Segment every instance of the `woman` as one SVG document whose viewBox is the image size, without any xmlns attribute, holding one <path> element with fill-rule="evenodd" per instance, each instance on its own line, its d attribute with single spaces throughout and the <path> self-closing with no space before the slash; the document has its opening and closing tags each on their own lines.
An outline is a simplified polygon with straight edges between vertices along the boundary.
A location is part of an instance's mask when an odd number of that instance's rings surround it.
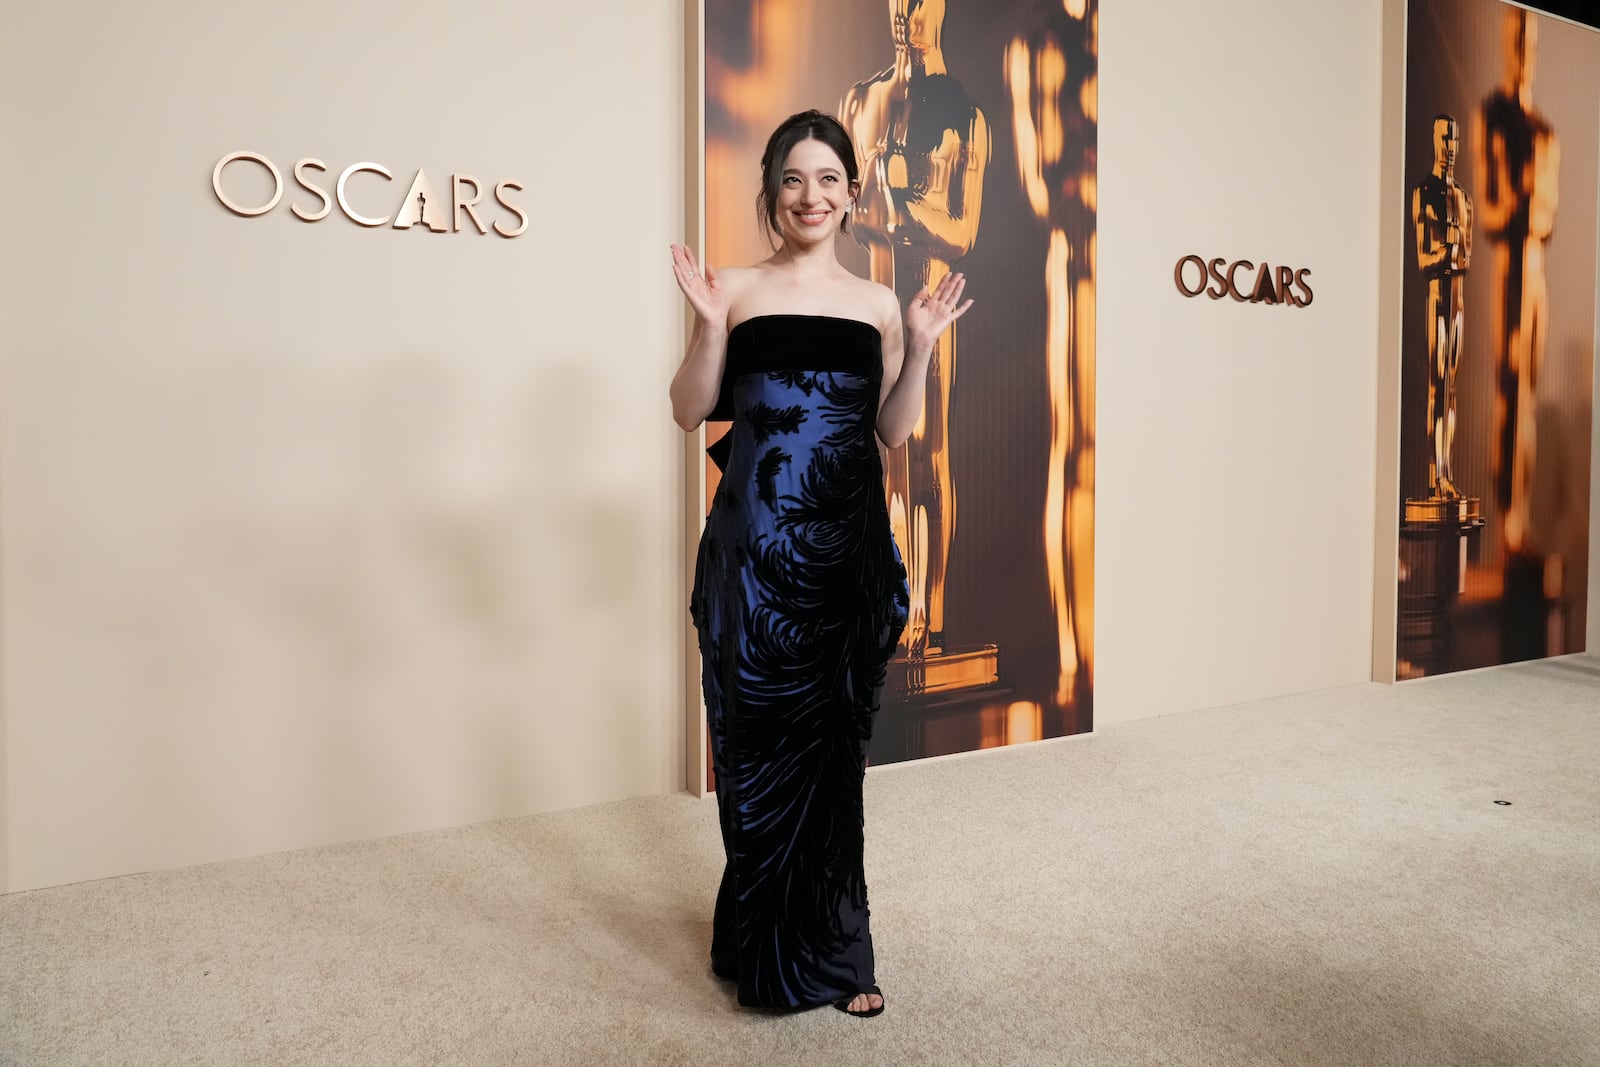
<svg viewBox="0 0 1600 1067">
<path fill-rule="evenodd" d="M 961 302 L 963 276 L 951 275 L 913 300 L 903 319 L 893 291 L 845 271 L 834 250 L 860 189 L 855 153 L 841 124 L 819 111 L 793 115 L 773 132 L 763 156 L 758 209 L 778 251 L 753 267 L 700 271 L 689 248 L 672 246 L 675 277 L 697 316 L 692 339 L 670 390 L 676 422 L 689 431 L 708 418 L 733 420 L 732 430 L 711 450 L 723 473 L 699 548 L 691 608 L 699 637 L 721 826 L 727 862 L 716 904 L 711 954 L 714 973 L 737 983 L 740 1004 L 801 1009 L 826 1003 L 863 1018 L 881 1014 L 864 883 L 862 789 L 868 741 L 887 662 L 907 621 L 906 575 L 889 529 L 878 442 L 892 449 L 906 441 L 921 413 L 930 355 L 936 338 L 972 304 Z"/>
</svg>

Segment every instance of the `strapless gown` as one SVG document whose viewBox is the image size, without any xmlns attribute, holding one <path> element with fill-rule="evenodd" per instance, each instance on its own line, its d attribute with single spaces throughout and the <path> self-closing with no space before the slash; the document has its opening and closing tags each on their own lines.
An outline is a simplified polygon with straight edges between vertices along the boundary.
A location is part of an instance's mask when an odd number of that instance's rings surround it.
<svg viewBox="0 0 1600 1067">
<path fill-rule="evenodd" d="M 887 663 L 906 624 L 909 599 L 904 568 L 890 532 L 875 425 L 882 373 L 881 340 L 875 327 L 853 319 L 767 314 L 738 324 L 729 333 L 725 376 L 714 419 L 733 419 L 732 431 L 710 450 L 723 471 L 699 546 L 691 608 L 697 630 L 726 865 L 715 907 L 711 953 L 714 972 L 736 982 L 741 1005 L 796 1008 L 835 1002 L 876 983 L 863 862 L 863 782 L 867 750 Z"/>
</svg>

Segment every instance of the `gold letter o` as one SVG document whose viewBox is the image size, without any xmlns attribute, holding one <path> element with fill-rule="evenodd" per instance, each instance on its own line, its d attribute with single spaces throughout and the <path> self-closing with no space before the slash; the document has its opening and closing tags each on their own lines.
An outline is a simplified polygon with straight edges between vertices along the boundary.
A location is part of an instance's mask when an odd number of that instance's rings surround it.
<svg viewBox="0 0 1600 1067">
<path fill-rule="evenodd" d="M 215 194 L 223 205 L 238 215 L 249 217 L 261 215 L 271 210 L 281 199 L 284 189 L 281 174 L 272 162 L 262 154 L 245 151 L 238 151 L 227 155 L 216 164 L 213 174 L 213 186 Z M 263 207 L 252 209 L 244 208 L 235 203 L 224 194 L 221 187 L 221 176 L 224 169 L 229 163 L 241 159 L 248 160 L 259 163 L 269 171 L 274 181 L 275 191 L 270 201 Z"/>
</svg>

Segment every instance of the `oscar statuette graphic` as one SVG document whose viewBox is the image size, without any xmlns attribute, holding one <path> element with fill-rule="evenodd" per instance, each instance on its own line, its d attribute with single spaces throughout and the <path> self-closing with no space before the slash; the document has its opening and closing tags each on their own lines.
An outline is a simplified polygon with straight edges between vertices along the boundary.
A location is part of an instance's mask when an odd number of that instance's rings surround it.
<svg viewBox="0 0 1600 1067">
<path fill-rule="evenodd" d="M 1461 493 L 1453 474 L 1452 453 L 1456 434 L 1457 382 L 1462 346 L 1464 281 L 1471 260 L 1473 210 L 1471 200 L 1456 181 L 1454 169 L 1460 146 L 1460 125 L 1452 116 L 1441 114 L 1432 119 L 1433 168 L 1411 193 L 1410 217 L 1414 228 L 1416 265 L 1426 280 L 1427 396 L 1427 439 L 1430 447 L 1428 496 L 1405 499 L 1401 532 L 1401 562 L 1399 674 L 1406 677 L 1435 672 L 1449 662 L 1451 612 L 1464 584 L 1467 538 L 1484 525 L 1479 498 Z"/>
<path fill-rule="evenodd" d="M 1050 430 L 1043 535 L 1051 602 L 1056 624 L 1058 672 L 1055 700 L 1063 708 L 1082 702 L 1092 690 L 1092 580 L 1094 569 L 1094 411 L 1097 68 L 1097 0 L 1081 0 L 1077 3 L 1040 2 L 1031 32 L 1017 37 L 1005 49 L 1005 76 L 1011 99 L 1015 151 L 1025 199 L 1049 237 L 1043 277 L 1048 309 L 1043 354 L 1049 390 Z"/>
<path fill-rule="evenodd" d="M 941 44 L 946 0 L 888 0 L 894 65 L 848 90 L 841 107 L 842 120 L 862 156 L 862 187 L 850 231 L 868 250 L 872 279 L 893 288 L 903 308 L 924 286 L 932 288 L 971 250 L 977 237 L 984 175 L 991 151 L 988 121 L 960 83 L 947 72 Z M 886 492 L 893 531 L 904 557 L 911 594 L 910 621 L 887 674 L 885 699 L 952 696 L 998 683 L 998 650 L 993 644 L 955 648 L 945 638 L 945 592 L 957 515 L 957 489 L 950 470 L 950 411 L 960 324 L 947 331 L 932 351 L 923 414 L 907 443 L 886 456 Z"/>
<path fill-rule="evenodd" d="M 1560 557 L 1549 558 L 1540 543 L 1532 509 L 1535 463 L 1537 388 L 1545 351 L 1550 308 L 1544 260 L 1558 201 L 1559 143 L 1547 120 L 1533 106 L 1532 88 L 1537 47 L 1537 19 L 1519 8 L 1506 11 L 1503 24 L 1504 79 L 1481 105 L 1478 154 L 1483 230 L 1494 252 L 1491 268 L 1493 293 L 1491 342 L 1495 359 L 1494 493 L 1505 556 L 1501 654 L 1509 661 L 1546 656 L 1547 568 L 1559 575 Z"/>
<path fill-rule="evenodd" d="M 1464 277 L 1470 266 L 1472 242 L 1472 202 L 1455 178 L 1454 168 L 1460 145 L 1460 126 L 1452 116 L 1440 115 L 1433 120 L 1434 167 L 1431 173 L 1412 191 L 1411 214 L 1415 235 L 1417 265 L 1427 280 L 1428 406 L 1427 434 L 1430 445 L 1428 497 L 1407 499 L 1406 521 L 1455 523 L 1482 518 L 1479 498 L 1463 495 L 1455 484 L 1451 459 L 1456 430 L 1457 382 L 1462 345 Z"/>
</svg>

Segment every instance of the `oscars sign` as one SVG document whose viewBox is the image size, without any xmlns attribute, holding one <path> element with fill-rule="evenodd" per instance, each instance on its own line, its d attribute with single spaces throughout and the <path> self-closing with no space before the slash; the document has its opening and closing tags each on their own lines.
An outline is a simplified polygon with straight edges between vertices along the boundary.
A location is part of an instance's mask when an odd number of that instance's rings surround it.
<svg viewBox="0 0 1600 1067">
<path fill-rule="evenodd" d="M 485 195 L 484 183 L 469 174 L 450 174 L 448 206 L 437 196 L 425 171 L 418 170 L 405 196 L 396 204 L 392 214 L 379 217 L 362 214 L 352 205 L 349 188 L 357 174 L 371 173 L 391 182 L 394 175 L 384 165 L 365 161 L 347 166 L 337 178 L 332 196 L 314 181 L 311 171 L 326 172 L 326 164 L 315 158 L 302 158 L 293 167 L 294 182 L 319 200 L 319 206 L 306 210 L 296 202 L 289 209 L 300 220 L 314 223 L 330 215 L 335 201 L 348 219 L 362 226 L 408 229 L 419 223 L 434 233 L 461 232 L 463 216 L 481 236 L 491 229 L 504 238 L 515 238 L 527 230 L 529 216 L 508 198 L 509 191 L 521 191 L 523 186 L 515 180 L 502 180 L 493 185 L 493 198 L 498 207 L 515 217 L 515 223 L 507 228 L 498 218 L 486 226 L 479 206 Z M 276 164 L 260 153 L 239 150 L 223 157 L 214 168 L 212 182 L 215 195 L 228 210 L 245 218 L 269 213 L 284 197 L 284 179 Z M 253 163 L 265 169 L 271 177 L 273 192 L 264 205 L 241 206 L 223 191 L 223 175 L 229 165 L 240 162 Z M 364 201 L 373 197 L 369 191 L 363 194 Z"/>
<path fill-rule="evenodd" d="M 1203 293 L 1215 301 L 1227 296 L 1238 302 L 1307 307 L 1313 302 L 1314 294 L 1307 280 L 1312 271 L 1285 266 L 1274 267 L 1266 261 L 1258 264 L 1244 258 L 1230 263 L 1222 256 L 1207 260 L 1191 253 L 1179 259 L 1174 269 L 1174 281 L 1179 291 L 1186 297 L 1197 297 Z"/>
</svg>

